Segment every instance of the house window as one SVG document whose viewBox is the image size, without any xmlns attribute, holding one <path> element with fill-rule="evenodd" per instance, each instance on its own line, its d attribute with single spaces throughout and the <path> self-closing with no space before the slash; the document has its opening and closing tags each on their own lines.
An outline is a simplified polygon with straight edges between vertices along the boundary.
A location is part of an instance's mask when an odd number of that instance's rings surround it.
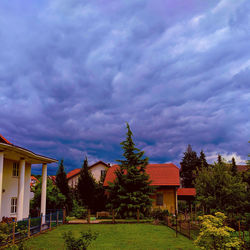
<svg viewBox="0 0 250 250">
<path fill-rule="evenodd" d="M 19 175 L 19 164 L 15 162 L 13 164 L 13 172 L 12 173 L 13 177 L 18 177 Z"/>
<path fill-rule="evenodd" d="M 105 177 L 106 170 L 105 172 L 105 170 L 101 170 L 101 179 Z"/>
<path fill-rule="evenodd" d="M 12 198 L 11 199 L 11 214 L 15 214 L 17 210 L 17 199 L 18 198 L 14 197 Z"/>
<path fill-rule="evenodd" d="M 157 193 L 156 198 L 156 205 L 161 206 L 163 205 L 163 193 Z"/>
</svg>

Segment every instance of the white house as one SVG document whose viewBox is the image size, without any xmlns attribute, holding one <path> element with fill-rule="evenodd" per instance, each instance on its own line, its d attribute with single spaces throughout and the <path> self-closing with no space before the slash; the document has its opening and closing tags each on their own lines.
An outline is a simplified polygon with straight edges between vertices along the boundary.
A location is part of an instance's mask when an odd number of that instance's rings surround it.
<svg viewBox="0 0 250 250">
<path fill-rule="evenodd" d="M 42 164 L 42 182 L 41 205 L 41 212 L 44 216 L 46 212 L 46 196 L 47 174 L 47 164 L 57 162 L 57 160 L 47 157 L 36 154 L 24 148 L 14 145 L 0 135 L 0 222 L 3 217 L 14 217 L 20 220 L 29 216 L 30 190 L 31 168 L 32 164 Z"/>
<path fill-rule="evenodd" d="M 104 176 L 107 170 L 110 166 L 110 165 L 103 162 L 103 161 L 99 161 L 93 164 L 89 167 L 89 170 L 92 174 L 95 180 L 98 182 L 100 181 L 102 176 Z M 78 182 L 78 179 L 80 175 L 80 168 L 70 171 L 67 175 L 68 184 L 71 188 L 75 188 Z"/>
</svg>

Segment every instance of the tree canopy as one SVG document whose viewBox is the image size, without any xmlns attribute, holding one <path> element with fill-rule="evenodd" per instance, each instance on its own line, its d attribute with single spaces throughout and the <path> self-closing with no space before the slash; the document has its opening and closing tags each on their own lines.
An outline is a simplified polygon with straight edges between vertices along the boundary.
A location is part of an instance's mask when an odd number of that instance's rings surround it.
<svg viewBox="0 0 250 250">
<path fill-rule="evenodd" d="M 63 160 L 61 160 L 57 171 L 56 178 L 56 185 L 59 189 L 62 194 L 66 197 L 65 206 L 67 210 L 68 213 L 70 209 L 71 211 L 72 205 L 72 195 L 69 188 L 66 174 L 64 168 Z"/>
<path fill-rule="evenodd" d="M 81 205 L 85 206 L 89 209 L 94 209 L 95 207 L 95 202 L 96 190 L 97 186 L 96 182 L 91 173 L 89 170 L 87 157 L 86 157 L 83 164 L 80 172 L 80 176 L 78 180 L 77 191 L 79 199 L 81 203 Z"/>
<path fill-rule="evenodd" d="M 141 213 L 147 213 L 150 208 L 152 204 L 152 200 L 150 197 L 152 194 L 153 189 L 150 185 L 149 177 L 146 171 L 146 167 L 148 163 L 148 159 L 146 156 L 144 159 L 144 152 L 136 148 L 132 138 L 133 135 L 128 123 L 127 126 L 127 135 L 126 139 L 121 144 L 124 151 L 123 154 L 124 159 L 120 160 L 116 160 L 119 162 L 119 167 L 116 172 L 116 178 L 114 182 L 109 184 L 109 200 L 110 206 L 116 210 L 121 216 L 134 216 L 138 209 Z"/>
<path fill-rule="evenodd" d="M 189 144 L 185 153 L 184 152 L 184 157 L 182 158 L 182 162 L 180 163 L 181 167 L 180 174 L 182 182 L 183 187 L 187 188 L 194 187 L 195 173 L 195 172 L 200 165 L 200 160 L 197 156 L 196 152 L 192 150 L 191 144 L 190 146 Z M 202 163 L 205 163 L 205 160 L 203 159 L 204 162 Z"/>
<path fill-rule="evenodd" d="M 232 176 L 232 172 L 228 165 L 222 162 L 220 163 L 216 163 L 212 166 L 209 166 L 208 169 L 204 168 L 199 171 L 198 172 L 195 182 L 196 194 L 197 192 L 196 198 L 206 209 L 207 212 L 218 211 L 222 211 L 230 213 L 243 212 L 246 210 L 247 203 L 247 199 L 246 184 L 242 179 L 241 175 Z"/>
<path fill-rule="evenodd" d="M 65 203 L 66 199 L 66 198 L 60 191 L 57 186 L 53 184 L 52 180 L 48 178 L 47 180 L 46 199 L 46 208 L 49 209 L 62 209 Z M 35 193 L 35 195 L 33 199 L 31 201 L 31 208 L 36 209 L 36 208 L 40 209 L 41 203 L 41 187 L 42 183 L 40 178 L 39 180 L 39 183 L 37 183 L 34 189 Z"/>
</svg>

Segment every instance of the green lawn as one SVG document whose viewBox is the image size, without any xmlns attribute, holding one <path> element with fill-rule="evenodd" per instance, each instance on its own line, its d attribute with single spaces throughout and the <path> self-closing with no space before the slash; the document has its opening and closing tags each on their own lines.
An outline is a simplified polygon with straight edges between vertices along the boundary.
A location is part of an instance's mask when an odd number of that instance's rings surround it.
<svg viewBox="0 0 250 250">
<path fill-rule="evenodd" d="M 187 249 L 194 249 L 193 242 L 180 234 L 176 239 L 174 231 L 165 226 L 160 225 L 142 224 L 117 224 L 113 225 L 107 224 L 94 224 L 90 225 L 84 224 L 80 224 L 76 225 L 63 225 L 51 231 L 30 239 L 25 243 L 29 249 L 63 249 L 64 245 L 64 241 L 61 234 L 66 231 L 71 230 L 75 235 L 79 235 L 79 231 L 85 231 L 89 229 L 99 233 L 98 237 L 91 245 L 88 249 L 105 249 L 109 250 L 116 249 Z"/>
</svg>

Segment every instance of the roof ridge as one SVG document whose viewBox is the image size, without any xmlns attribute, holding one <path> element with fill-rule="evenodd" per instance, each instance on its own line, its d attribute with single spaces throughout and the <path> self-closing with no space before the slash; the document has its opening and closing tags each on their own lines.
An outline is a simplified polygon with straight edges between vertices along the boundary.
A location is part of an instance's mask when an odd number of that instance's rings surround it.
<svg viewBox="0 0 250 250">
<path fill-rule="evenodd" d="M 4 142 L 5 143 L 12 145 L 14 144 L 11 143 L 4 137 L 0 134 L 0 140 L 1 138 Z"/>
</svg>

